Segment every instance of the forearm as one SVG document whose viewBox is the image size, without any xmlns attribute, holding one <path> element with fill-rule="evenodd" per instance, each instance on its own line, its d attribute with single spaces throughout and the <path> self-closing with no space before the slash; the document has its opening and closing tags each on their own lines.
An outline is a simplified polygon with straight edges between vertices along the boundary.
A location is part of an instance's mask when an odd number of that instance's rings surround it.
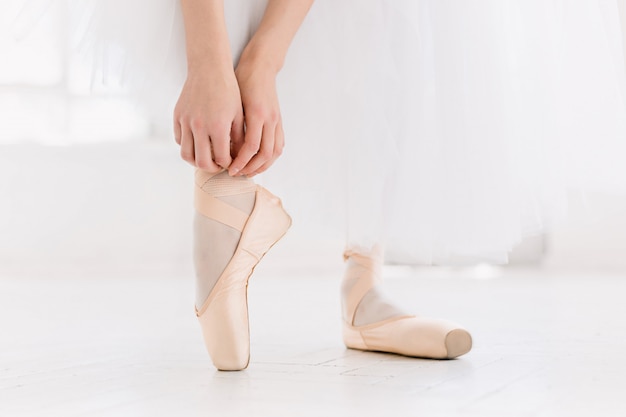
<svg viewBox="0 0 626 417">
<path fill-rule="evenodd" d="M 269 0 L 260 25 L 243 52 L 242 59 L 251 62 L 267 66 L 273 71 L 277 72 L 282 68 L 289 46 L 312 5 L 314 0 Z"/>
<path fill-rule="evenodd" d="M 188 73 L 192 73 L 210 71 L 214 69 L 221 70 L 232 69 L 232 58 L 224 16 L 223 0 L 180 0 L 182 8 L 185 27 Z"/>
</svg>

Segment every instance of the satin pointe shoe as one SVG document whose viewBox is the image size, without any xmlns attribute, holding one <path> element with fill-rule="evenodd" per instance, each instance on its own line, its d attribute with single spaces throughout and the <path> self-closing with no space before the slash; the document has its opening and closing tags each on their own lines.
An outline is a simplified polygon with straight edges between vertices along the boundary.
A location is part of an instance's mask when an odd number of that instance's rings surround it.
<svg viewBox="0 0 626 417">
<path fill-rule="evenodd" d="M 381 282 L 380 265 L 373 259 L 347 250 L 344 254 L 344 259 L 352 258 L 355 262 L 347 269 L 346 276 L 357 278 L 356 282 L 343 301 L 343 339 L 346 346 L 353 349 L 394 353 L 408 356 L 435 359 L 452 359 L 469 352 L 472 346 L 472 339 L 469 332 L 456 323 L 446 320 L 420 317 L 413 315 L 401 315 L 362 326 L 354 326 L 355 314 L 360 303 L 369 290 Z"/>
<path fill-rule="evenodd" d="M 291 225 L 291 219 L 282 206 L 281 200 L 261 186 L 256 185 L 256 198 L 253 209 L 249 216 L 245 213 L 204 192 L 200 187 L 212 175 L 199 170 L 196 173 L 194 200 L 195 208 L 200 214 L 234 228 L 242 233 L 234 254 L 204 303 L 199 309 L 194 305 L 195 312 L 200 324 L 206 348 L 217 370 L 242 370 L 248 366 L 250 357 L 249 324 L 248 317 L 247 294 L 248 281 L 255 267 L 271 247 L 283 237 Z"/>
</svg>

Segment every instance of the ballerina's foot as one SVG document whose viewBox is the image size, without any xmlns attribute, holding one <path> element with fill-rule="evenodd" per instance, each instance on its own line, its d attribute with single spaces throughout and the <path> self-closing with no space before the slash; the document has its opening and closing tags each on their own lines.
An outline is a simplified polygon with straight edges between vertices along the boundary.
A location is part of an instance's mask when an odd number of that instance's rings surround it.
<svg viewBox="0 0 626 417">
<path fill-rule="evenodd" d="M 376 249 L 366 256 L 348 250 L 344 255 L 348 263 L 342 286 L 343 328 L 343 339 L 346 346 L 355 349 L 393 353 L 416 357 L 438 359 L 452 359 L 471 351 L 472 339 L 468 331 L 461 326 L 448 320 L 428 318 L 407 314 L 385 299 L 379 290 L 381 281 L 382 255 L 380 249 Z"/>
<path fill-rule="evenodd" d="M 221 177 L 198 170 L 196 174 L 195 203 L 199 221 L 204 222 L 213 222 L 230 231 L 226 236 L 235 236 L 238 240 L 232 249 L 233 253 L 229 254 L 221 240 L 214 241 L 222 251 L 219 259 L 227 259 L 218 275 L 205 273 L 216 269 L 203 266 L 202 262 L 215 262 L 210 256 L 209 245 L 205 245 L 200 236 L 196 236 L 196 268 L 200 282 L 198 288 L 203 291 L 209 290 L 205 300 L 204 293 L 200 293 L 194 309 L 200 324 L 206 348 L 216 368 L 220 370 L 241 370 L 247 368 L 250 357 L 249 325 L 247 299 L 248 281 L 256 266 L 271 247 L 282 238 L 291 224 L 291 219 L 282 207 L 281 201 L 264 188 L 253 184 L 252 190 L 253 206 L 249 212 L 234 204 L 228 204 L 222 199 L 226 196 L 240 196 L 251 192 L 247 185 L 229 177 Z M 212 180 L 221 180 L 212 184 Z"/>
</svg>

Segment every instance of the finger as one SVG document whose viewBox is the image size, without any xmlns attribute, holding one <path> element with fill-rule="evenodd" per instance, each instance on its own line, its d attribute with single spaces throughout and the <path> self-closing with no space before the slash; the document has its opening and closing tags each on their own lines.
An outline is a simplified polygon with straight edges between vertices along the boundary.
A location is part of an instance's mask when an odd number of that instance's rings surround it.
<svg viewBox="0 0 626 417">
<path fill-rule="evenodd" d="M 282 125 L 282 121 L 279 121 L 278 125 L 277 126 L 275 138 L 274 155 L 274 159 L 278 159 L 283 153 L 284 148 L 285 144 L 285 138 L 284 131 Z"/>
<path fill-rule="evenodd" d="M 198 130 L 193 131 L 194 139 L 195 163 L 196 166 L 201 169 L 208 172 L 218 172 L 220 169 L 213 160 L 213 154 L 208 134 L 205 130 L 198 129 Z"/>
<path fill-rule="evenodd" d="M 173 126 L 174 136 L 175 140 L 178 145 L 181 145 L 181 141 L 182 133 L 181 126 L 176 117 L 174 120 Z"/>
<path fill-rule="evenodd" d="M 243 112 L 240 112 L 235 119 L 231 127 L 231 132 L 230 136 L 231 140 L 231 155 L 233 159 L 238 155 L 239 151 L 244 143 L 244 119 Z"/>
<path fill-rule="evenodd" d="M 222 132 L 218 133 L 211 133 L 210 140 L 212 145 L 213 153 L 213 159 L 216 165 L 226 169 L 230 166 L 232 160 L 230 152 L 230 138 L 229 131 L 225 128 Z"/>
<path fill-rule="evenodd" d="M 253 173 L 271 159 L 273 155 L 275 140 L 275 132 L 276 126 L 273 124 L 264 124 L 260 148 L 258 152 L 248 163 L 245 167 L 241 169 L 241 175 L 247 175 Z"/>
<path fill-rule="evenodd" d="M 246 123 L 246 129 L 244 137 L 244 142 L 235 159 L 229 167 L 229 175 L 237 175 L 241 170 L 252 158 L 259 150 L 263 129 L 263 123 L 262 119 L 257 119 L 251 118 Z"/>
<path fill-rule="evenodd" d="M 276 129 L 274 149 L 274 153 L 272 158 L 253 173 L 247 175 L 250 177 L 257 175 L 265 171 L 282 155 L 284 147 L 284 132 L 280 121 Z"/>
<path fill-rule="evenodd" d="M 181 128 L 182 133 L 181 138 L 181 146 L 180 151 L 182 159 L 191 164 L 195 165 L 194 137 L 190 129 L 182 127 Z"/>
</svg>

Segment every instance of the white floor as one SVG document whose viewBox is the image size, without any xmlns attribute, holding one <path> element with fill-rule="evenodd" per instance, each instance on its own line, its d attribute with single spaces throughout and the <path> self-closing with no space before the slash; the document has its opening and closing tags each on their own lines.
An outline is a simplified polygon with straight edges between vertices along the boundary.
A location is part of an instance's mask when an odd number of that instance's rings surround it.
<svg viewBox="0 0 626 417">
<path fill-rule="evenodd" d="M 216 372 L 205 352 L 193 310 L 193 285 L 189 276 L 80 276 L 24 277 L 17 274 L 0 278 L 0 417 L 36 416 L 385 416 L 626 416 L 626 274 L 583 274 L 549 273 L 530 269 L 509 271 L 387 268 L 387 292 L 404 306 L 425 314 L 446 317 L 463 323 L 472 331 L 475 343 L 473 351 L 456 361 L 424 360 L 344 349 L 340 340 L 337 291 L 340 268 L 303 269 L 260 266 L 249 287 L 253 360 L 244 372 Z"/>
</svg>

